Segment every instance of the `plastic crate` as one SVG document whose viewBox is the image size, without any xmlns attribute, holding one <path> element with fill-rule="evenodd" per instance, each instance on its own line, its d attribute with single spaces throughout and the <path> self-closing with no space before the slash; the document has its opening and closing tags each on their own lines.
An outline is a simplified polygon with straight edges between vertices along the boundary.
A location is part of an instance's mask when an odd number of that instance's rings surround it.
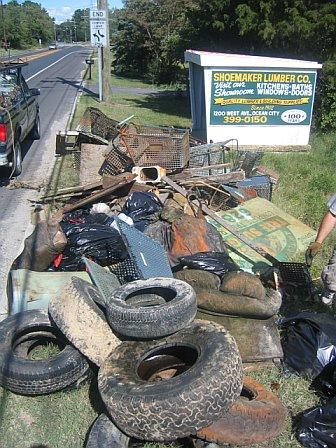
<svg viewBox="0 0 336 448">
<path fill-rule="evenodd" d="M 171 172 L 183 169 L 189 163 L 189 132 L 185 129 L 181 129 L 165 127 L 159 127 L 129 124 L 131 125 L 123 128 L 120 132 L 120 142 L 126 149 L 129 155 L 138 166 L 160 166 Z"/>
</svg>

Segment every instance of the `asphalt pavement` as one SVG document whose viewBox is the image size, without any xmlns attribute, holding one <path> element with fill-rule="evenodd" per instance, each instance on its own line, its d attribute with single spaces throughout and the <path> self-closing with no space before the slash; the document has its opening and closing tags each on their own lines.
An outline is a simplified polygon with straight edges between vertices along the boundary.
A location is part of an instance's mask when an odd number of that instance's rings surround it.
<svg viewBox="0 0 336 448">
<path fill-rule="evenodd" d="M 41 140 L 32 142 L 28 140 L 23 143 L 23 166 L 22 173 L 16 180 L 37 185 L 48 181 L 54 164 L 55 136 L 57 131 L 65 129 L 76 97 L 81 84 L 81 80 L 85 66 L 85 60 L 91 52 L 90 48 L 82 46 L 63 47 L 60 51 L 32 61 L 22 70 L 30 88 L 39 88 L 41 93 L 39 97 L 41 128 Z M 8 272 L 13 261 L 18 254 L 27 229 L 30 223 L 32 209 L 29 200 L 35 198 L 38 194 L 35 190 L 20 188 L 11 189 L 11 184 L 6 179 L 4 171 L 0 171 L 0 299 L 0 320 L 7 315 L 7 305 L 6 286 Z"/>
</svg>

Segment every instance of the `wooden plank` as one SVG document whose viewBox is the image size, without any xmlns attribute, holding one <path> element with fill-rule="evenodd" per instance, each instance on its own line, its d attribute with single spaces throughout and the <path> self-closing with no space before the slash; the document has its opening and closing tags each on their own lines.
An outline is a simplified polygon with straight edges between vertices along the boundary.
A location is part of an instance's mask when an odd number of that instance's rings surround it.
<svg viewBox="0 0 336 448">
<path fill-rule="evenodd" d="M 311 149 L 311 145 L 289 145 L 285 146 L 273 145 L 239 145 L 239 149 L 240 151 L 263 152 L 279 152 L 283 153 L 288 152 L 309 152 Z"/>
<path fill-rule="evenodd" d="M 79 177 L 80 179 L 80 184 L 85 184 L 91 182 L 96 182 L 102 179 L 98 172 L 105 160 L 105 155 L 111 148 L 105 145 L 101 145 L 84 143 L 81 146 L 80 169 Z"/>
<path fill-rule="evenodd" d="M 113 177 L 114 181 L 114 185 L 112 185 L 108 188 L 93 194 L 86 198 L 80 200 L 75 203 L 67 205 L 63 207 L 63 213 L 66 213 L 75 210 L 84 206 L 92 203 L 111 194 L 115 191 L 133 181 L 136 176 L 130 173 L 123 173 Z"/>
</svg>

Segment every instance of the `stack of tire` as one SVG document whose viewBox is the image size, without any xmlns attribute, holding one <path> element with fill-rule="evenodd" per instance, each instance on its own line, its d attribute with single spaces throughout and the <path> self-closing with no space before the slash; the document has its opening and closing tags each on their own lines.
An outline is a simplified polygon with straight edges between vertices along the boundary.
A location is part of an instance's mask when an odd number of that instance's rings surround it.
<svg viewBox="0 0 336 448">
<path fill-rule="evenodd" d="M 126 446 L 131 438 L 152 441 L 168 441 L 192 435 L 207 440 L 221 442 L 223 438 L 222 432 L 228 421 L 237 422 L 237 412 L 241 416 L 240 406 L 242 389 L 244 396 L 254 397 L 258 407 L 264 398 L 263 389 L 245 379 L 243 388 L 242 363 L 235 340 L 223 327 L 215 323 L 194 320 L 197 309 L 195 292 L 189 284 L 178 279 L 158 278 L 133 282 L 122 286 L 113 292 L 108 300 L 104 300 L 97 288 L 79 278 L 73 277 L 56 298 L 52 298 L 49 307 L 50 318 L 46 311 L 27 311 L 11 316 L 0 324 L 0 384 L 17 393 L 31 395 L 51 393 L 79 381 L 88 373 L 91 362 L 98 366 L 98 387 L 106 408 L 106 415 L 101 415 L 93 426 L 87 442 L 87 448 L 101 448 L 107 446 L 106 440 L 110 437 L 109 443 L 117 442 L 118 446 Z M 29 358 L 29 351 L 44 337 L 60 345 L 61 353 L 47 360 L 35 361 Z M 285 411 L 276 398 L 272 396 L 280 420 Z M 249 410 L 245 426 L 254 429 L 255 423 L 248 423 L 251 414 Z M 270 432 L 272 438 L 276 432 L 273 428 Z"/>
<path fill-rule="evenodd" d="M 152 441 L 166 441 L 188 436 L 220 419 L 238 398 L 242 388 L 242 364 L 235 341 L 224 328 L 216 324 L 194 321 L 197 309 L 195 292 L 191 286 L 181 280 L 161 278 L 131 282 L 116 289 L 108 300 L 104 301 L 95 287 L 78 278 L 72 278 L 58 297 L 51 300 L 49 310 L 53 320 L 70 341 L 87 357 L 99 367 L 98 378 L 98 387 L 109 417 L 122 432 L 129 437 Z M 89 438 L 87 446 L 92 446 L 94 436 L 97 432 L 96 428 Z M 103 423 L 99 420 L 98 427 Z"/>
</svg>

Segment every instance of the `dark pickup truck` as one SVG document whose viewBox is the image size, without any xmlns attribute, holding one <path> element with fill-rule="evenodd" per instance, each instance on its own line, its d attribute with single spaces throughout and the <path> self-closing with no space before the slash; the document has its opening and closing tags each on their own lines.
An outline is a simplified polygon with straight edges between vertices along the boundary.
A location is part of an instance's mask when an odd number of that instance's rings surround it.
<svg viewBox="0 0 336 448">
<path fill-rule="evenodd" d="M 21 144 L 24 139 L 29 136 L 33 139 L 40 139 L 40 131 L 39 108 L 37 97 L 40 93 L 38 89 L 30 89 L 22 76 L 22 67 L 28 63 L 11 61 L 9 62 L 0 62 L 0 167 L 7 167 L 10 177 L 19 175 L 22 170 L 22 157 Z"/>
</svg>

